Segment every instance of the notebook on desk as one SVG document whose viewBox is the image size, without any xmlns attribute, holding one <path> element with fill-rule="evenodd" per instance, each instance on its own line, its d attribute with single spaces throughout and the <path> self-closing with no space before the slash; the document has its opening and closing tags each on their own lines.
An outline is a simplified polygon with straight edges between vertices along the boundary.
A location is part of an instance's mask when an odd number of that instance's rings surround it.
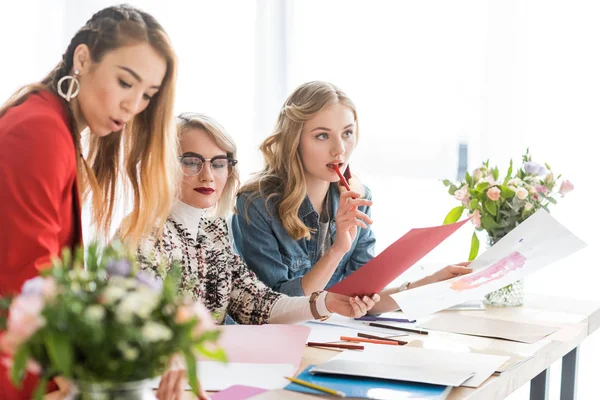
<svg viewBox="0 0 600 400">
<path fill-rule="evenodd" d="M 436 384 L 446 386 L 458 387 L 476 374 L 471 370 L 462 370 L 458 368 L 449 369 L 429 368 L 412 365 L 393 365 L 368 362 L 333 359 L 312 369 L 308 372 L 314 374 L 337 375 L 370 378 L 376 378 L 396 381 L 415 382 L 419 383 Z"/>
<path fill-rule="evenodd" d="M 396 381 L 359 377 L 354 377 L 330 375 L 316 375 L 309 372 L 315 365 L 310 365 L 296 378 L 318 385 L 345 393 L 346 398 L 354 398 L 380 400 L 399 399 L 424 400 L 445 400 L 453 388 L 448 386 Z M 303 386 L 294 383 L 290 383 L 284 388 L 287 390 L 316 395 L 323 395 L 322 392 Z"/>
</svg>

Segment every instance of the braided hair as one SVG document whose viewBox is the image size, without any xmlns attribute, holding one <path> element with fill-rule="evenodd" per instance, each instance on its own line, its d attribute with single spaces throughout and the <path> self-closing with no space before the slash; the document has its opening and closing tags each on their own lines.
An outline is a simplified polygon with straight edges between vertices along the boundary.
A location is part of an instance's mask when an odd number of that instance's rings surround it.
<svg viewBox="0 0 600 400">
<path fill-rule="evenodd" d="M 150 44 L 166 61 L 167 69 L 160 89 L 143 112 L 137 115 L 124 129 L 101 138 L 91 134 L 87 159 L 83 159 L 80 132 L 76 129 L 75 120 L 66 100 L 62 99 L 70 116 L 70 130 L 73 138 L 78 164 L 78 175 L 80 191 L 84 199 L 91 195 L 93 220 L 104 234 L 108 236 L 115 204 L 117 183 L 121 175 L 127 176 L 133 190 L 134 209 L 128 219 L 127 227 L 121 229 L 135 245 L 148 232 L 152 230 L 151 226 L 165 220 L 171 203 L 165 196 L 175 197 L 179 179 L 177 172 L 177 139 L 172 117 L 176 68 L 176 58 L 169 39 L 163 28 L 153 16 L 128 5 L 118 5 L 105 8 L 95 13 L 77 32 L 71 40 L 59 63 L 41 82 L 25 86 L 16 92 L 0 109 L 0 119 L 8 109 L 22 103 L 31 95 L 41 91 L 57 93 L 59 79 L 72 73 L 75 50 L 81 45 L 87 45 L 92 63 L 99 63 L 107 53 L 125 46 L 144 42 Z M 119 156 L 123 150 L 127 153 L 124 157 Z M 153 188 L 142 187 L 147 184 Z"/>
</svg>

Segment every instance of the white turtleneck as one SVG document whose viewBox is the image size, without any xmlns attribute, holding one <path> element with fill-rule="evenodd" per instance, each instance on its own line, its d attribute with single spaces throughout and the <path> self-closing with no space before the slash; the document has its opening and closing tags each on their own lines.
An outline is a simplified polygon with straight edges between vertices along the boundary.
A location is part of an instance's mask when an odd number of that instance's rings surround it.
<svg viewBox="0 0 600 400">
<path fill-rule="evenodd" d="M 299 297 L 290 297 L 283 295 L 280 299 L 275 302 L 271 311 L 270 322 L 282 324 L 302 322 L 313 319 L 309 305 L 309 296 Z M 199 208 L 190 205 L 180 200 L 176 200 L 171 210 L 171 218 L 185 227 L 195 240 L 197 240 L 201 218 L 212 215 L 213 209 Z M 323 293 L 317 297 L 316 303 L 318 315 L 325 316 L 331 315 L 331 312 L 327 309 L 325 299 L 327 294 Z"/>
<path fill-rule="evenodd" d="M 190 232 L 195 241 L 197 240 L 199 225 L 201 218 L 205 217 L 211 213 L 213 209 L 199 208 L 190 205 L 180 200 L 176 200 L 171 209 L 171 215 L 172 219 L 181 224 Z"/>
</svg>

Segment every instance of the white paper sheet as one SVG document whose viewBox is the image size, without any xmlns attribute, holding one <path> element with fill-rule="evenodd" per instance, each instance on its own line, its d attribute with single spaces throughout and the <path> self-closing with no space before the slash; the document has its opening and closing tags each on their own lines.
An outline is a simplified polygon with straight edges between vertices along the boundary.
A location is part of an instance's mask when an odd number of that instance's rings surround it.
<svg viewBox="0 0 600 400">
<path fill-rule="evenodd" d="M 291 364 L 265 364 L 233 363 L 225 364 L 218 362 L 208 362 L 202 361 L 198 365 L 200 381 L 204 390 L 212 391 L 223 390 L 232 385 L 243 385 L 256 387 L 269 390 L 284 388 L 289 382 L 283 377 L 288 376 L 293 376 L 295 372 L 295 367 Z"/>
<path fill-rule="evenodd" d="M 540 209 L 470 264 L 474 271 L 467 275 L 397 293 L 391 296 L 409 318 L 416 319 L 463 302 L 482 298 L 485 294 L 503 287 L 520 279 L 525 276 L 557 261 L 583 248 L 587 245 L 574 235 L 544 210 Z"/>
<path fill-rule="evenodd" d="M 435 375 L 436 370 L 446 371 L 457 370 L 475 372 L 474 376 L 460 386 L 473 387 L 478 387 L 502 365 L 511 357 L 484 354 L 466 353 L 460 353 L 403 346 L 386 346 L 366 344 L 363 352 L 353 352 L 347 351 L 335 356 L 332 360 L 346 360 L 402 366 L 414 367 L 424 374 L 422 381 L 429 381 L 431 376 Z"/>
<path fill-rule="evenodd" d="M 199 361 L 197 364 L 199 379 L 204 390 L 213 391 L 220 391 L 234 385 L 240 385 L 251 386 L 268 390 L 281 389 L 289 383 L 283 376 L 293 376 L 297 369 L 291 364 L 243 363 L 225 363 L 210 361 Z M 160 382 L 160 377 L 153 382 L 153 387 L 157 389 Z M 185 389 L 190 390 L 189 386 Z"/>
<path fill-rule="evenodd" d="M 339 336 L 356 336 L 357 332 L 369 333 L 374 335 L 391 337 L 406 336 L 407 334 L 399 331 L 396 334 L 388 329 L 375 327 L 369 325 L 369 321 L 361 321 L 335 314 L 324 322 L 312 321 L 302 324 L 311 327 L 312 330 L 310 335 L 308 341 L 322 341 L 313 339 L 320 336 L 331 341 L 340 341 Z M 402 327 L 411 328 L 415 328 L 415 323 L 397 323 L 395 322 L 391 325 Z M 396 313 L 387 313 L 381 315 L 382 317 L 405 318 L 404 316 Z M 388 322 L 381 321 L 381 323 L 388 324 Z M 334 337 L 337 333 L 337 338 Z"/>
</svg>

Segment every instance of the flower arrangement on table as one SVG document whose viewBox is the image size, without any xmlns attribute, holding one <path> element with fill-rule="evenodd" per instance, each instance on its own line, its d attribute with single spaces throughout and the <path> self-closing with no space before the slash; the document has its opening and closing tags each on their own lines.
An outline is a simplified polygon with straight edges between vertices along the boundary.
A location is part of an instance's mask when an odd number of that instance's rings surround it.
<svg viewBox="0 0 600 400">
<path fill-rule="evenodd" d="M 62 260 L 55 259 L 51 268 L 42 272 L 41 276 L 25 283 L 21 293 L 15 298 L 2 300 L 3 312 L 0 316 L 0 329 L 4 330 L 0 339 L 0 348 L 10 356 L 12 381 L 18 386 L 24 377 L 26 370 L 40 374 L 41 378 L 34 396 L 41 400 L 47 381 L 58 374 L 76 382 L 133 382 L 157 377 L 166 370 L 172 355 L 183 355 L 186 362 L 189 382 L 195 394 L 199 395 L 200 389 L 196 369 L 196 356 L 199 352 L 208 358 L 225 361 L 224 351 L 215 345 L 219 335 L 209 313 L 203 305 L 177 294 L 182 269 L 176 264 L 171 265 L 164 283 L 145 271 L 140 271 L 135 255 L 117 241 L 102 249 L 95 243 L 88 247 L 85 269 L 82 248 L 74 253 L 63 251 Z"/>
<path fill-rule="evenodd" d="M 575 188 L 569 180 L 561 180 L 561 175 L 555 176 L 548 164 L 543 165 L 533 161 L 528 149 L 522 157 L 523 165 L 514 172 L 512 160 L 505 176 L 501 178 L 497 167 L 490 168 L 489 160 L 473 171 L 472 176 L 467 172 L 464 180 L 457 184 L 447 180 L 442 181 L 448 188 L 449 194 L 455 197 L 462 204 L 449 211 L 443 224 L 455 223 L 465 212 L 470 217 L 477 231 L 485 230 L 492 245 L 542 207 L 547 210 L 548 204 L 556 204 L 556 196 L 563 196 Z M 472 237 L 468 261 L 475 259 L 479 251 L 480 243 L 475 231 Z"/>
</svg>

